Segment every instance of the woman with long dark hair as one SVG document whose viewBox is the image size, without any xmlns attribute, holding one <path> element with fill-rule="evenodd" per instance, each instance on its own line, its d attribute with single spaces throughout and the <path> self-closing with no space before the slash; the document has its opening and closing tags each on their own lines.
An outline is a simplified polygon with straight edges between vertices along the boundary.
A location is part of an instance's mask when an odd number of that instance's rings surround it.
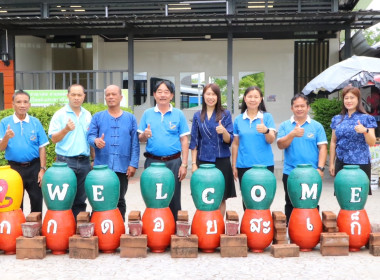
<svg viewBox="0 0 380 280">
<path fill-rule="evenodd" d="M 241 114 L 237 116 L 234 122 L 234 127 L 233 131 L 234 135 L 234 140 L 232 146 L 232 160 L 233 174 L 235 179 L 239 178 L 240 185 L 244 173 L 255 165 L 265 165 L 269 171 L 274 172 L 274 160 L 271 145 L 275 139 L 276 133 L 275 124 L 272 115 L 266 111 L 263 94 L 260 88 L 256 86 L 252 86 L 247 88 L 244 94 L 241 109 Z"/>
<path fill-rule="evenodd" d="M 333 117 L 331 125 L 332 131 L 332 135 L 330 145 L 330 162 L 329 171 L 331 176 L 335 176 L 343 167 L 345 165 L 358 165 L 367 175 L 370 181 L 371 177 L 371 160 L 369 146 L 374 145 L 376 141 L 375 130 L 377 124 L 374 117 L 366 113 L 362 105 L 360 89 L 359 89 L 350 85 L 343 89 L 342 93 L 343 103 L 342 110 L 340 114 Z"/>
<path fill-rule="evenodd" d="M 226 199 L 232 197 L 236 197 L 236 193 L 230 159 L 231 154 L 229 148 L 233 140 L 233 126 L 230 112 L 222 107 L 220 89 L 218 85 L 212 83 L 206 85 L 203 90 L 202 99 L 202 110 L 195 113 L 193 118 L 191 134 L 191 141 L 190 146 L 192 158 L 192 171 L 194 172 L 200 164 L 213 163 L 223 173 L 225 180 L 225 190 L 220 209 L 224 217 L 226 206 Z"/>
</svg>

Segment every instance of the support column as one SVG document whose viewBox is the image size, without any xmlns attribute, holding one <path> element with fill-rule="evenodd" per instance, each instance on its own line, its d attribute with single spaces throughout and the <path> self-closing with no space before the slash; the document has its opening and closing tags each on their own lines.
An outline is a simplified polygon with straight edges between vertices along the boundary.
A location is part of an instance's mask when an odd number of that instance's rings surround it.
<svg viewBox="0 0 380 280">
<path fill-rule="evenodd" d="M 344 59 L 346 59 L 352 56 L 352 45 L 351 32 L 351 28 L 346 28 L 345 31 L 345 38 L 344 55 Z"/>
<path fill-rule="evenodd" d="M 130 107 L 133 111 L 134 103 L 134 35 L 132 31 L 128 35 L 128 107 Z"/>
<path fill-rule="evenodd" d="M 227 108 L 232 114 L 233 110 L 233 35 L 231 30 L 228 31 L 227 52 Z"/>
</svg>

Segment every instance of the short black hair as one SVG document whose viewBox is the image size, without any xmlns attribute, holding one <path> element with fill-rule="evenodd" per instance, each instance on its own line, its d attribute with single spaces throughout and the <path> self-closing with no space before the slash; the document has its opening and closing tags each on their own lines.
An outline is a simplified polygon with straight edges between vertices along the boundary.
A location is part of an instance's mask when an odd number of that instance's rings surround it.
<svg viewBox="0 0 380 280">
<path fill-rule="evenodd" d="M 168 88 L 170 92 L 174 94 L 175 90 L 175 86 L 174 85 L 171 81 L 165 80 L 161 80 L 156 83 L 154 87 L 153 92 L 156 92 L 158 88 L 161 84 L 165 84 L 167 88 Z"/>
<path fill-rule="evenodd" d="M 80 84 L 73 84 L 69 86 L 68 89 L 68 93 L 70 93 L 72 87 L 76 87 L 77 86 L 81 87 L 85 95 L 85 90 L 83 86 Z"/>
<path fill-rule="evenodd" d="M 291 106 L 292 106 L 295 100 L 299 98 L 301 98 L 305 100 L 307 104 L 307 105 L 311 105 L 309 103 L 309 99 L 305 95 L 301 93 L 296 93 L 298 94 L 295 94 L 291 100 Z"/>
<path fill-rule="evenodd" d="M 23 90 L 21 89 L 17 91 L 13 94 L 12 99 L 13 102 L 14 100 L 17 95 L 21 95 L 22 94 L 27 96 L 30 102 L 30 95 L 26 92 Z"/>
</svg>

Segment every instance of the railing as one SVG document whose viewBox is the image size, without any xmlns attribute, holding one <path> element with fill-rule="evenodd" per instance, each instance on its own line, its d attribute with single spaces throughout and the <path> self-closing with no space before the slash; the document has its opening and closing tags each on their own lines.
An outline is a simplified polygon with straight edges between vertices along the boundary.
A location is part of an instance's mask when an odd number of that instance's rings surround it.
<svg viewBox="0 0 380 280">
<path fill-rule="evenodd" d="M 84 86 L 87 96 L 87 102 L 95 103 L 101 101 L 103 97 L 103 92 L 106 87 L 111 84 L 116 84 L 123 88 L 123 81 L 128 79 L 128 70 L 85 70 L 65 71 L 61 70 L 59 71 L 15 71 L 16 79 L 16 89 L 40 90 L 45 89 L 67 89 L 72 84 L 80 84 Z"/>
</svg>

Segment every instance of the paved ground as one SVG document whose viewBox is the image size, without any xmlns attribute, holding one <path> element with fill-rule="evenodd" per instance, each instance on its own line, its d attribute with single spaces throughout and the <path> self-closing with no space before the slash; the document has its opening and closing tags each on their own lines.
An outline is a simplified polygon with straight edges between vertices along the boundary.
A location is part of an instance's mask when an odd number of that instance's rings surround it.
<svg viewBox="0 0 380 280">
<path fill-rule="evenodd" d="M 49 254 L 44 260 L 16 260 L 15 256 L 0 255 L 0 280 L 35 279 L 41 280 L 48 279 L 163 279 L 316 279 L 379 279 L 380 258 L 370 255 L 368 250 L 364 248 L 359 252 L 351 253 L 346 257 L 322 257 L 318 247 L 311 252 L 300 253 L 300 257 L 279 259 L 271 256 L 268 248 L 262 254 L 248 253 L 248 258 L 221 258 L 219 252 L 208 254 L 199 252 L 199 257 L 195 259 L 172 259 L 168 251 L 162 254 L 148 253 L 148 257 L 144 259 L 130 259 L 120 258 L 118 253 L 110 254 L 101 254 L 96 260 L 84 260 L 70 259 L 68 255 L 56 256 Z M 131 180 L 126 197 L 128 208 L 127 212 L 134 210 L 144 211 L 145 206 L 140 193 L 139 176 Z M 338 214 L 339 206 L 333 194 L 333 178 L 325 178 L 320 203 L 321 211 L 331 210 Z M 380 223 L 380 218 L 379 212 L 380 190 L 375 190 L 367 202 L 366 209 L 372 223 Z M 187 177 L 183 183 L 182 204 L 183 209 L 189 211 L 190 217 L 194 215 L 195 209 L 190 193 L 190 181 Z M 278 179 L 276 195 L 271 210 L 279 210 L 283 211 L 284 195 L 282 182 Z M 227 200 L 227 209 L 238 211 L 240 218 L 243 213 L 240 191 L 238 197 Z M 29 213 L 27 208 L 24 213 Z"/>
</svg>

